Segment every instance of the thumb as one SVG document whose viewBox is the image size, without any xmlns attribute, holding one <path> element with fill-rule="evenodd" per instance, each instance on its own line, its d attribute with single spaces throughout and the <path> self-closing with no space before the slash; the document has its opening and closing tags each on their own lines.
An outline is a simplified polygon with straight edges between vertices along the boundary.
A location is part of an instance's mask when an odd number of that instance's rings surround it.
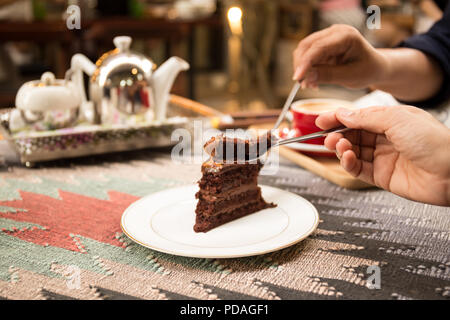
<svg viewBox="0 0 450 320">
<path fill-rule="evenodd" d="M 388 129 L 392 127 L 395 121 L 397 108 L 387 107 L 370 107 L 367 108 L 352 110 L 341 108 L 336 111 L 336 119 L 347 127 L 354 129 L 359 129 L 379 134 L 384 134 Z"/>
</svg>

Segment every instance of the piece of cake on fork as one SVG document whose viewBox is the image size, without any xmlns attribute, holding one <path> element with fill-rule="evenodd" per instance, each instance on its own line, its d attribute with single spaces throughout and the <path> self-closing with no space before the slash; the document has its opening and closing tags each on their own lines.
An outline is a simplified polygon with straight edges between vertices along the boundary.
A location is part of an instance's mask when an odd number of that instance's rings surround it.
<svg viewBox="0 0 450 320">
<path fill-rule="evenodd" d="M 196 219 L 194 227 L 194 232 L 206 232 L 214 228 L 231 221 L 267 208 L 275 207 L 276 205 L 272 203 L 268 203 L 263 199 L 260 188 L 257 183 L 259 173 L 263 165 L 259 160 L 241 163 L 237 161 L 221 161 L 213 155 L 211 158 L 202 164 L 202 177 L 199 182 L 200 190 L 195 194 L 198 201 L 196 209 Z M 231 142 L 233 147 L 239 144 L 248 145 L 253 142 L 234 138 Z M 225 147 L 223 152 L 225 155 Z"/>
</svg>

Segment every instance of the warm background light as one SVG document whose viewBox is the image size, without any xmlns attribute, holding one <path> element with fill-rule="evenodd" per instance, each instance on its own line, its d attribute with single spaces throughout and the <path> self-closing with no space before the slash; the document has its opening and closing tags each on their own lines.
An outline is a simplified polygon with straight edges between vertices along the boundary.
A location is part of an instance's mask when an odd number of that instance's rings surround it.
<svg viewBox="0 0 450 320">
<path fill-rule="evenodd" d="M 227 13 L 228 22 L 232 33 L 238 35 L 242 34 L 242 18 L 243 12 L 242 14 L 242 9 L 238 7 L 230 7 Z"/>
<path fill-rule="evenodd" d="M 228 11 L 228 18 L 230 22 L 240 22 L 240 21 L 242 17 L 242 12 L 241 8 L 237 7 L 231 7 Z"/>
</svg>

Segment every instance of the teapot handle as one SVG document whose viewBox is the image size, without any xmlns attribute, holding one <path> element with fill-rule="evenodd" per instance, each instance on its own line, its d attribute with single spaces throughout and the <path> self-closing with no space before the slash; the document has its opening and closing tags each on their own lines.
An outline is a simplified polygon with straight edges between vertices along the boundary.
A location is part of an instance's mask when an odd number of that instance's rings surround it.
<svg viewBox="0 0 450 320">
<path fill-rule="evenodd" d="M 92 76 L 96 69 L 96 65 L 90 61 L 87 57 L 81 54 L 75 54 L 71 60 L 71 68 L 68 76 L 71 78 L 80 94 L 83 103 L 87 102 L 87 98 L 83 80 L 83 72 L 85 72 L 88 76 Z"/>
<path fill-rule="evenodd" d="M 84 117 L 88 121 L 91 123 L 95 123 L 98 121 L 94 105 L 92 102 L 87 100 L 86 90 L 85 90 L 83 78 L 83 72 L 85 72 L 88 76 L 92 76 L 96 69 L 96 65 L 90 61 L 87 57 L 81 54 L 75 54 L 71 60 L 71 69 L 67 73 L 65 77 L 71 79 L 79 93 L 81 98 L 80 117 Z"/>
</svg>

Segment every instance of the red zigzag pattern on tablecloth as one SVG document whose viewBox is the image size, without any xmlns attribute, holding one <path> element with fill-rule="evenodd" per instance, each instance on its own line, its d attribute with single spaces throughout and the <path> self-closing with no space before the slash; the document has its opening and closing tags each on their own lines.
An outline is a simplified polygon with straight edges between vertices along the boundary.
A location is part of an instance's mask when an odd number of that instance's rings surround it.
<svg viewBox="0 0 450 320">
<path fill-rule="evenodd" d="M 139 198 L 128 194 L 114 191 L 108 191 L 109 200 L 103 200 L 59 190 L 60 199 L 30 192 L 20 191 L 21 200 L 0 201 L 0 205 L 20 209 L 27 209 L 23 212 L 0 212 L 0 217 L 18 221 L 34 223 L 43 226 L 44 230 L 33 228 L 25 230 L 11 231 L 5 231 L 13 236 L 36 244 L 53 246 L 83 253 L 83 248 L 76 244 L 72 237 L 78 235 L 116 246 L 122 245 L 115 237 L 117 232 L 121 232 L 120 225 L 120 219 L 123 212 L 128 206 Z"/>
</svg>

